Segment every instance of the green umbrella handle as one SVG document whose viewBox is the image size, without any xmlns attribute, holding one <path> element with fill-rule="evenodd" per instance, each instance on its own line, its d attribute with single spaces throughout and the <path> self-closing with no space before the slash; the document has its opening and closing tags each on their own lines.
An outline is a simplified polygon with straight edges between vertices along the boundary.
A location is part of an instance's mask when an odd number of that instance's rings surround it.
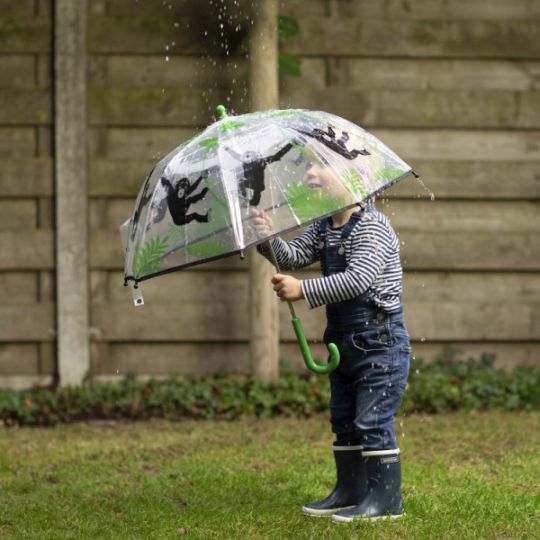
<svg viewBox="0 0 540 540">
<path fill-rule="evenodd" d="M 333 371 L 339 365 L 340 359 L 340 354 L 337 346 L 333 343 L 328 344 L 329 359 L 326 365 L 316 363 L 312 355 L 304 333 L 300 319 L 294 316 L 291 321 L 307 368 L 311 371 L 318 374 L 327 374 Z"/>
<path fill-rule="evenodd" d="M 338 347 L 333 343 L 328 344 L 329 359 L 326 365 L 316 363 L 312 355 L 307 342 L 300 319 L 296 315 L 294 308 L 291 301 L 287 299 L 287 303 L 292 317 L 291 321 L 303 356 L 306 367 L 311 371 L 318 374 L 327 374 L 333 371 L 339 365 L 340 359 L 340 355 Z M 280 269 L 271 241 L 266 241 L 264 244 L 269 253 L 274 265 L 279 273 Z"/>
</svg>

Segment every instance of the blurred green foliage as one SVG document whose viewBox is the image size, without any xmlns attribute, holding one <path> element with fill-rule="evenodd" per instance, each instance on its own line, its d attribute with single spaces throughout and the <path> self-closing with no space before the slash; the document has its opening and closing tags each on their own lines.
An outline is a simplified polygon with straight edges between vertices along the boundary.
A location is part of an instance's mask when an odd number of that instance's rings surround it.
<svg viewBox="0 0 540 540">
<path fill-rule="evenodd" d="M 75 387 L 21 391 L 0 391 L 0 421 L 5 425 L 47 425 L 89 419 L 140 419 L 154 417 L 170 418 L 234 419 L 246 416 L 262 418 L 278 416 L 308 416 L 328 409 L 330 393 L 328 378 L 306 372 L 301 374 L 293 373 L 283 361 L 281 378 L 276 383 L 264 383 L 247 376 L 217 374 L 205 377 L 188 377 L 172 376 L 165 380 L 139 380 L 133 375 L 129 375 L 119 382 L 102 382 Z M 479 359 L 457 360 L 453 349 L 448 349 L 429 364 L 420 359 L 412 359 L 408 385 L 401 408 L 400 414 L 419 412 L 436 413 L 463 410 L 527 410 L 540 408 L 540 366 L 519 366 L 508 372 L 494 366 L 494 355 L 484 352 Z"/>
</svg>

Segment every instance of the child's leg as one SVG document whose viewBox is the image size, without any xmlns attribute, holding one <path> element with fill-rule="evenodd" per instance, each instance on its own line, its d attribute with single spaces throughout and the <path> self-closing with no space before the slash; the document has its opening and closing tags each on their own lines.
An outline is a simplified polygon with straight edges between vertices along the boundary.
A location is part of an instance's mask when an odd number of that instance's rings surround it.
<svg viewBox="0 0 540 540">
<path fill-rule="evenodd" d="M 356 507 L 334 515 L 334 521 L 350 521 L 357 518 L 379 518 L 388 515 L 395 517 L 402 515 L 400 458 L 395 434 L 394 417 L 399 407 L 405 388 L 409 369 L 410 347 L 408 334 L 401 324 L 389 322 L 351 336 L 352 345 L 358 352 L 351 370 L 354 380 L 356 403 L 355 429 L 361 434 L 362 453 L 368 484 L 368 496 Z"/>
<path fill-rule="evenodd" d="M 322 500 L 306 504 L 301 508 L 304 514 L 317 517 L 325 516 L 329 517 L 335 513 L 356 506 L 364 497 L 367 484 L 363 473 L 362 448 L 359 444 L 358 435 L 355 431 L 356 398 L 354 388 L 349 379 L 339 367 L 329 375 L 331 391 L 330 404 L 330 419 L 332 430 L 336 437 L 332 447 L 336 468 L 336 485 L 330 494 Z M 348 362 L 345 355 L 342 359 L 342 366 Z M 335 341 L 339 342 L 339 338 L 336 337 Z"/>
</svg>

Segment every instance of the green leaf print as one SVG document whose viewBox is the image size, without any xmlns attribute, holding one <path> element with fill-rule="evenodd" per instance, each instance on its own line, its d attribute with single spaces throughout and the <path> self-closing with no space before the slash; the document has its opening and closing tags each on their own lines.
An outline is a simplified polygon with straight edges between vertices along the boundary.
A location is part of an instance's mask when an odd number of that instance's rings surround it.
<svg viewBox="0 0 540 540">
<path fill-rule="evenodd" d="M 404 174 L 403 170 L 393 167 L 387 167 L 378 171 L 375 175 L 376 180 L 382 183 L 393 180 Z"/>
<path fill-rule="evenodd" d="M 137 252 L 134 259 L 134 270 L 135 278 L 139 278 L 159 271 L 162 259 L 165 253 L 167 247 L 168 237 L 160 237 L 158 236 L 147 241 Z"/>
<path fill-rule="evenodd" d="M 331 212 L 339 208 L 343 205 L 337 198 L 325 195 L 318 191 L 303 185 L 295 185 L 284 189 L 285 196 L 290 207 L 302 223 L 303 222 Z"/>
<path fill-rule="evenodd" d="M 244 122 L 239 121 L 235 120 L 225 120 L 224 122 L 219 125 L 219 131 L 221 132 L 225 132 L 240 128 L 241 127 L 245 125 Z"/>
<path fill-rule="evenodd" d="M 357 170 L 353 169 L 350 169 L 343 174 L 342 179 L 345 185 L 348 189 L 351 192 L 362 197 L 362 198 L 366 197 L 368 193 Z"/>
<path fill-rule="evenodd" d="M 200 141 L 199 145 L 208 151 L 217 148 L 218 144 L 218 138 L 214 137 L 210 138 Z"/>
<path fill-rule="evenodd" d="M 227 248 L 221 244 L 213 241 L 206 241 L 202 242 L 199 242 L 186 247 L 186 251 L 190 256 L 198 258 L 207 258 L 219 255 L 225 252 Z"/>
<path fill-rule="evenodd" d="M 292 109 L 287 109 L 283 110 L 280 110 L 273 112 L 268 115 L 271 117 L 280 117 L 295 116 L 299 114 L 298 110 Z"/>
<path fill-rule="evenodd" d="M 167 235 L 169 245 L 175 248 L 183 245 L 185 241 L 185 235 L 184 226 L 178 226 L 173 223 L 169 224 L 168 237 Z"/>
</svg>

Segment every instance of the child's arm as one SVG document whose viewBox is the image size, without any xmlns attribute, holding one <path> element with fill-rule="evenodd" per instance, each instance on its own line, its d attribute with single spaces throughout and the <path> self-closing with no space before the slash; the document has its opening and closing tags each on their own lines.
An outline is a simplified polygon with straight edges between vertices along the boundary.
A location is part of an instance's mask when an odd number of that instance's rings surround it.
<svg viewBox="0 0 540 540">
<path fill-rule="evenodd" d="M 313 263 L 319 259 L 319 253 L 316 248 L 317 236 L 316 224 L 314 223 L 307 228 L 303 234 L 288 242 L 279 237 L 272 238 L 271 242 L 277 261 L 281 270 L 293 270 L 305 267 Z M 255 247 L 259 253 L 272 262 L 269 250 L 263 248 L 260 244 Z"/>
<path fill-rule="evenodd" d="M 302 268 L 318 260 L 319 256 L 319 252 L 316 246 L 318 237 L 317 230 L 317 223 L 312 223 L 303 234 L 291 241 L 287 242 L 277 236 L 270 241 L 277 261 L 281 269 L 286 270 Z M 262 237 L 269 236 L 275 233 L 272 220 L 269 214 L 263 210 L 252 207 L 251 212 L 252 225 L 258 234 Z M 260 244 L 256 246 L 258 252 L 273 263 L 269 250 Z"/>
<path fill-rule="evenodd" d="M 363 221 L 361 227 L 356 227 L 351 236 L 351 258 L 345 271 L 319 278 L 301 280 L 302 291 L 311 309 L 325 304 L 338 302 L 355 297 L 365 292 L 372 284 L 384 268 L 386 261 L 391 253 L 396 248 L 394 236 L 385 224 L 377 220 Z"/>
</svg>

